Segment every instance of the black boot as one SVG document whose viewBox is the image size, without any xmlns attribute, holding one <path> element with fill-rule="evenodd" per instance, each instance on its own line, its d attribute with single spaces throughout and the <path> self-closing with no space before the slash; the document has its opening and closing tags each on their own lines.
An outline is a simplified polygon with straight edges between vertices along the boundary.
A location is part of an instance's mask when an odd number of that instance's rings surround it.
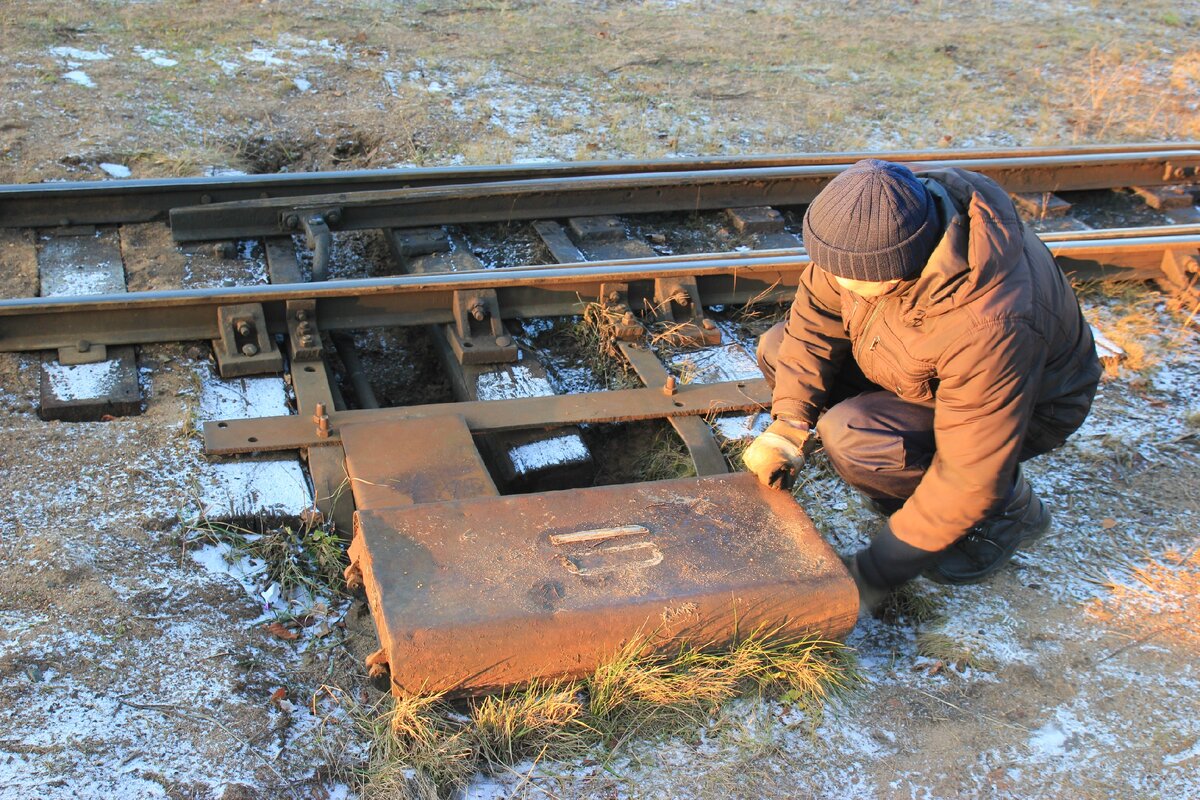
<svg viewBox="0 0 1200 800">
<path fill-rule="evenodd" d="M 988 518 L 949 548 L 938 563 L 925 572 L 925 576 L 934 581 L 947 584 L 963 584 L 977 582 L 994 573 L 1009 561 L 1020 546 L 1041 536 L 1049 527 L 1051 519 L 1046 506 L 1036 495 L 1019 468 L 1011 498 L 1002 511 Z"/>
</svg>

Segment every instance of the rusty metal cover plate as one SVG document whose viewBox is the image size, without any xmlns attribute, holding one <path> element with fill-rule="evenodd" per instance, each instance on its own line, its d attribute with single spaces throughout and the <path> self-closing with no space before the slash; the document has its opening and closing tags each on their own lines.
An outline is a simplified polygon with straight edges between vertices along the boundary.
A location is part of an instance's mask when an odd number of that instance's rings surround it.
<svg viewBox="0 0 1200 800">
<path fill-rule="evenodd" d="M 855 625 L 858 593 L 843 566 L 790 495 L 762 487 L 751 475 L 739 474 L 359 511 L 354 550 L 396 693 L 442 691 L 476 693 L 541 677 L 583 675 L 638 632 L 663 637 L 680 636 L 699 644 L 718 644 L 763 625 L 839 639 Z"/>
<path fill-rule="evenodd" d="M 461 416 L 447 415 L 437 418 L 347 425 L 342 428 L 342 439 L 347 473 L 357 509 L 401 506 L 483 496 L 497 496 L 498 492 L 475 446 L 471 432 Z"/>
</svg>

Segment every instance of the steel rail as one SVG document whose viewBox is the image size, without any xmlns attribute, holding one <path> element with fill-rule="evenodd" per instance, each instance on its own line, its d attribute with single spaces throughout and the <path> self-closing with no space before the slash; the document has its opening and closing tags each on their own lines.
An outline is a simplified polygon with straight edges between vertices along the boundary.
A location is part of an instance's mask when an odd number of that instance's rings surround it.
<svg viewBox="0 0 1200 800">
<path fill-rule="evenodd" d="M 172 233 L 177 241 L 252 238 L 302 231 L 306 219 L 318 219 L 332 230 L 346 230 L 525 220 L 602 214 L 686 211 L 763 205 L 786 206 L 809 203 L 830 179 L 850 166 L 841 164 L 574 177 L 305 196 L 173 208 L 170 214 Z M 1200 150 L 1182 150 L 1147 153 L 915 162 L 913 167 L 922 170 L 959 167 L 988 175 L 1010 192 L 1053 192 L 1168 183 L 1193 179 L 1200 168 Z"/>
<path fill-rule="evenodd" d="M 754 156 L 714 156 L 632 161 L 593 161 L 483 166 L 385 169 L 160 179 L 88 181 L 0 185 L 0 227 L 46 227 L 91 224 L 126 224 L 164 219 L 169 210 L 177 207 L 314 194 L 563 177 L 737 169 L 851 163 L 863 158 L 879 158 L 901 162 L 1158 152 L 1200 149 L 1200 142 L 1150 143 L 1054 147 L 872 152 L 801 153 Z"/>
<path fill-rule="evenodd" d="M 329 331 L 453 322 L 454 293 L 494 289 L 505 318 L 528 318 L 577 314 L 599 295 L 603 283 L 630 283 L 631 299 L 638 308 L 651 301 L 654 278 L 696 277 L 701 303 L 710 305 L 786 299 L 797 284 L 799 273 L 810 261 L 801 251 L 782 255 L 738 254 L 652 261 L 599 262 L 455 273 L 433 273 L 329 282 L 147 292 L 108 295 L 0 300 L 0 351 L 25 351 L 77 346 L 80 341 L 108 345 L 211 339 L 218 337 L 217 310 L 224 305 L 262 303 L 270 332 L 286 333 L 285 306 L 288 300 L 315 299 L 318 326 Z M 1146 280 L 1160 277 L 1164 255 L 1171 251 L 1194 255 L 1200 248 L 1200 234 L 1055 241 L 1050 247 L 1066 270 L 1078 270 L 1083 276 Z"/>
</svg>

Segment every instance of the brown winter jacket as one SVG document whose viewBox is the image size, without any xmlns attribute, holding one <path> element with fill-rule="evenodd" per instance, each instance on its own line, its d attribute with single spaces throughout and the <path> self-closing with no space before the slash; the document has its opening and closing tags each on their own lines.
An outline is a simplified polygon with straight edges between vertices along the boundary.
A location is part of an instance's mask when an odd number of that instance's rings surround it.
<svg viewBox="0 0 1200 800">
<path fill-rule="evenodd" d="M 865 298 L 841 289 L 831 275 L 812 265 L 803 273 L 778 354 L 773 416 L 813 425 L 845 358 L 854 358 L 867 378 L 904 399 L 933 405 L 936 455 L 912 497 L 891 517 L 890 532 L 904 544 L 926 552 L 944 550 L 1003 504 L 1010 488 L 1024 436 L 1035 437 L 1043 450 L 1061 443 L 1086 417 L 1100 372 L 1093 339 L 1071 287 L 1042 242 L 1022 225 L 1005 190 L 984 176 L 954 168 L 919 175 L 938 204 L 944 233 L 923 271 L 882 297 Z"/>
</svg>

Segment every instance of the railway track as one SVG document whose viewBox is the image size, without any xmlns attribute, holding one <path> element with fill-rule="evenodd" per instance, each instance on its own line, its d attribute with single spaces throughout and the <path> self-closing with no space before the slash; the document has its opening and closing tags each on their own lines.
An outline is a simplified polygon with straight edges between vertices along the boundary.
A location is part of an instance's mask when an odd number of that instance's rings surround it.
<svg viewBox="0 0 1200 800">
<path fill-rule="evenodd" d="M 808 260 L 796 232 L 801 209 L 829 179 L 862 154 L 577 164 L 0 187 L 0 224 L 27 272 L 34 263 L 43 295 L 0 299 L 0 352 L 41 351 L 44 371 L 113 363 L 135 378 L 95 397 L 59 399 L 43 380 L 42 414 L 71 420 L 138 411 L 136 345 L 209 339 L 222 377 L 285 374 L 297 413 L 277 418 L 203 421 L 204 448 L 211 456 L 299 451 L 307 464 L 315 507 L 351 540 L 348 581 L 365 587 L 382 647 L 369 663 L 399 690 L 481 691 L 538 676 L 581 673 L 648 619 L 663 619 L 663 634 L 720 639 L 735 625 L 787 623 L 789 633 L 841 636 L 853 625 L 857 602 L 847 575 L 799 508 L 742 474 L 731 474 L 708 418 L 765 409 L 770 397 L 764 382 L 748 373 L 711 383 L 681 383 L 655 353 L 656 332 L 691 348 L 739 348 L 734 329 L 712 308 L 786 301 Z M 1114 147 L 883 154 L 927 169 L 960 165 L 994 176 L 1030 210 L 1063 269 L 1085 279 L 1153 281 L 1185 302 L 1195 302 L 1200 259 L 1200 219 L 1195 208 L 1200 146 L 1151 144 Z M 591 309 L 643 387 L 556 395 L 540 358 L 510 328 L 531 320 L 579 315 Z M 349 334 L 369 328 L 424 328 L 454 388 L 457 402 L 380 408 Z M 697 478 L 594 488 L 594 467 L 579 426 L 652 419 L 667 420 L 691 453 Z M 211 240 L 224 252 L 261 251 L 268 284 L 124 292 L 127 271 L 185 263 Z M 1072 201 L 1129 187 L 1147 201 L 1149 226 L 1094 229 L 1071 218 Z M 471 248 L 472 227 L 499 224 L 507 235 L 534 242 L 539 258 L 513 264 L 484 263 Z M 337 243 L 363 234 L 387 244 L 377 277 L 319 280 L 338 268 Z M 725 228 L 725 251 L 671 252 L 672 225 Z M 555 456 L 531 466 L 530 448 Z M 729 564 L 745 567 L 731 584 Z"/>
</svg>

